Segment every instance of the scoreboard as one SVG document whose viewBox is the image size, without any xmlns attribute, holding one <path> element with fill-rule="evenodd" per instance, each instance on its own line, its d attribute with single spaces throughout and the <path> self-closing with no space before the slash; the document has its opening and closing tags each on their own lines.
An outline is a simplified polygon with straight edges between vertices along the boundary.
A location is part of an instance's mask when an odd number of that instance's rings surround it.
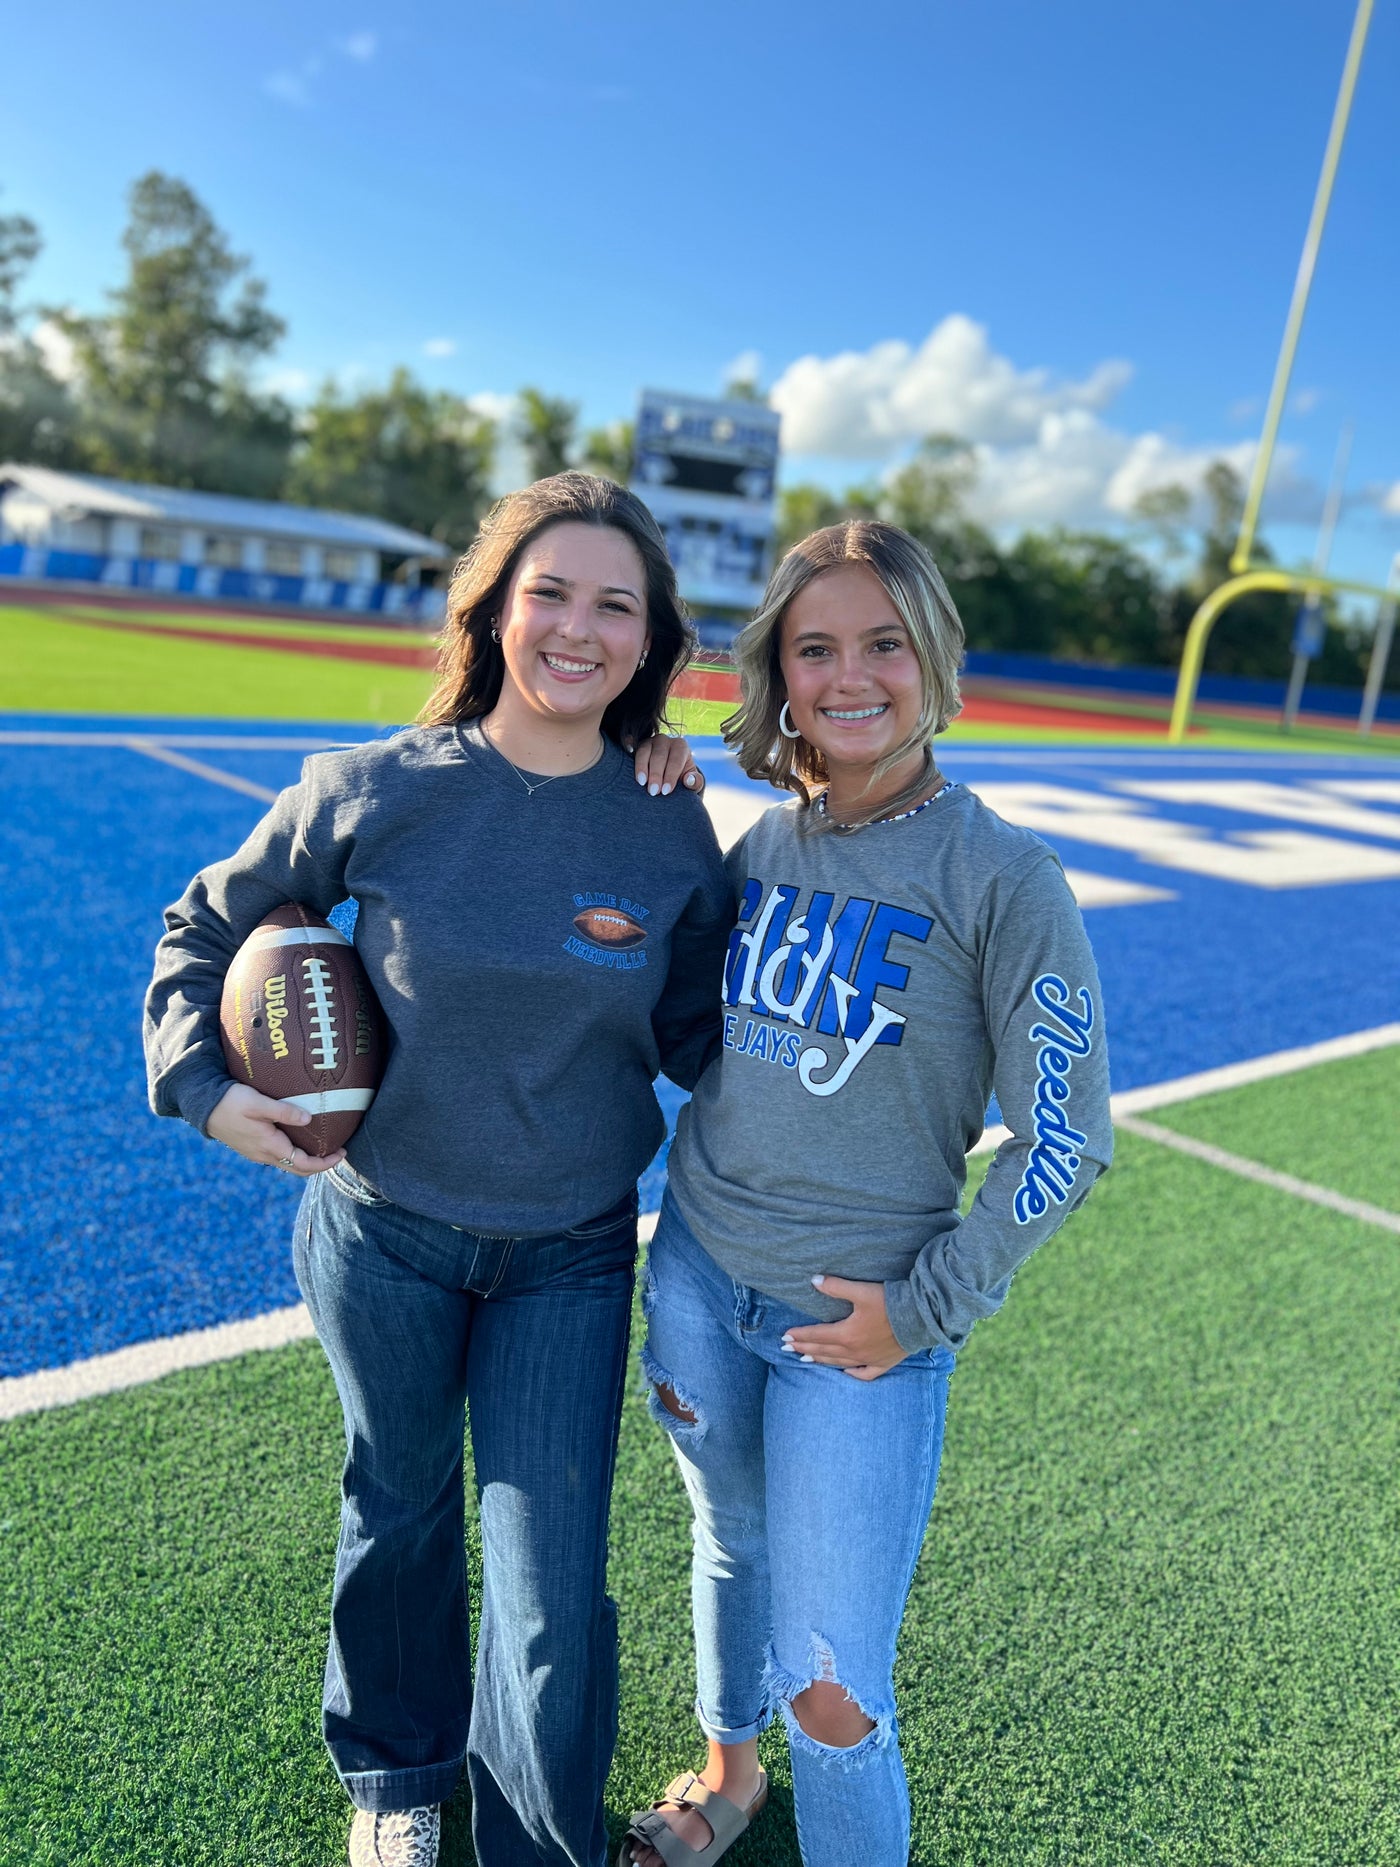
<svg viewBox="0 0 1400 1867">
<path fill-rule="evenodd" d="M 773 531 L 780 417 L 761 403 L 701 398 L 646 389 L 642 395 L 636 428 L 631 487 L 652 511 L 665 534 L 682 596 L 690 604 L 749 610 L 757 605 L 766 579 Z"/>
</svg>

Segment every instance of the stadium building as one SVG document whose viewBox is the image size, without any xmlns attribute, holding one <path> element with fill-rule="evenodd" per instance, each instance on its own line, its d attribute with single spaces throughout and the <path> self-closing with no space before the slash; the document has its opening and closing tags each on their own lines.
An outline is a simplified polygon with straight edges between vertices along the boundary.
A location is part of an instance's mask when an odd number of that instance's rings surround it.
<svg viewBox="0 0 1400 1867">
<path fill-rule="evenodd" d="M 440 584 L 453 553 L 425 535 L 364 515 L 135 483 L 26 465 L 0 464 L 0 576 L 84 582 L 205 597 L 424 618 L 439 614 L 442 601 Z"/>
</svg>

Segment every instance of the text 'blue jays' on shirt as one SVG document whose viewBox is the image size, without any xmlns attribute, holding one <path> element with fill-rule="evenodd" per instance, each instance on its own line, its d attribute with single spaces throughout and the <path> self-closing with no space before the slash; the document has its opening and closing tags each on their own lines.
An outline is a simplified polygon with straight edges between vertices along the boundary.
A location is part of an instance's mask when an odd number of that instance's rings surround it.
<svg viewBox="0 0 1400 1867">
<path fill-rule="evenodd" d="M 1008 824 L 964 787 L 947 787 L 928 809 L 846 835 L 817 829 L 799 803 L 769 810 L 726 858 L 740 909 L 725 968 L 723 1048 L 682 1113 L 669 1161 L 670 1187 L 698 1240 L 733 1277 L 827 1322 L 848 1311 L 811 1287 L 816 1272 L 884 1283 L 891 1326 L 904 1349 L 963 1345 L 975 1321 L 1000 1307 L 1015 1269 L 1083 1198 L 1112 1155 L 1107 1059 L 1099 980 L 1080 914 L 1054 852 L 1033 833 Z M 993 1087 L 1009 1130 L 967 1218 L 959 1219 L 968 1150 L 980 1136 Z"/>
<path fill-rule="evenodd" d="M 347 1150 L 351 1164 L 397 1205 L 474 1231 L 523 1237 L 551 1235 L 609 1210 L 639 1177 L 666 1132 L 652 1084 L 660 1071 L 688 1089 L 717 1045 L 716 996 L 734 904 L 707 811 L 689 792 L 653 800 L 635 781 L 631 759 L 611 743 L 591 770 L 539 786 L 533 796 L 476 726 L 408 729 L 386 740 L 312 757 L 236 855 L 205 868 L 167 913 L 145 1020 L 151 1107 L 201 1128 L 230 1084 L 218 1033 L 222 980 L 237 947 L 275 905 L 294 900 L 323 915 L 348 897 L 359 903 L 354 942 L 390 1025 L 391 1048 L 381 1088 Z"/>
</svg>

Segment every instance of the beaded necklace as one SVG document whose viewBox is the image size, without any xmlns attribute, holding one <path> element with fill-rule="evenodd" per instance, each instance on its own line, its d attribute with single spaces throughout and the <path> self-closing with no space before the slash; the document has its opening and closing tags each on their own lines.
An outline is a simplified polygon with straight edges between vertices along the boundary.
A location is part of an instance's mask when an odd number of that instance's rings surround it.
<svg viewBox="0 0 1400 1867">
<path fill-rule="evenodd" d="M 938 790 L 919 804 L 908 809 L 890 816 L 870 820 L 871 824 L 896 823 L 912 817 L 927 809 L 940 798 L 958 787 L 958 782 L 945 780 Z M 830 819 L 826 792 L 821 792 L 816 800 L 814 810 L 822 817 L 836 823 L 835 819 Z M 836 826 L 851 832 L 871 825 L 841 825 Z"/>
</svg>

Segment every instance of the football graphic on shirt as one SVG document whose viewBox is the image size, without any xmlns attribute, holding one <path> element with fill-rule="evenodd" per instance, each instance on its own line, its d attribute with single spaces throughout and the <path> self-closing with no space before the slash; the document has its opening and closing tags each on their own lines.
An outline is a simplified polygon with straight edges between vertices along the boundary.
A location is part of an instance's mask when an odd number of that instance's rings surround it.
<svg viewBox="0 0 1400 1867">
<path fill-rule="evenodd" d="M 585 909 L 574 917 L 573 924 L 580 935 L 599 946 L 618 948 L 628 948 L 641 945 L 647 938 L 646 930 L 632 914 L 618 908 L 596 906 Z"/>
<path fill-rule="evenodd" d="M 344 1146 L 359 1125 L 382 1078 L 387 1049 L 384 1017 L 359 957 L 350 941 L 321 916 L 293 902 L 273 910 L 242 944 L 225 975 L 221 1007 L 221 1036 L 230 1075 L 272 1098 L 293 1102 L 312 1113 L 312 1123 L 289 1132 L 306 1154 L 323 1157 Z"/>
</svg>

